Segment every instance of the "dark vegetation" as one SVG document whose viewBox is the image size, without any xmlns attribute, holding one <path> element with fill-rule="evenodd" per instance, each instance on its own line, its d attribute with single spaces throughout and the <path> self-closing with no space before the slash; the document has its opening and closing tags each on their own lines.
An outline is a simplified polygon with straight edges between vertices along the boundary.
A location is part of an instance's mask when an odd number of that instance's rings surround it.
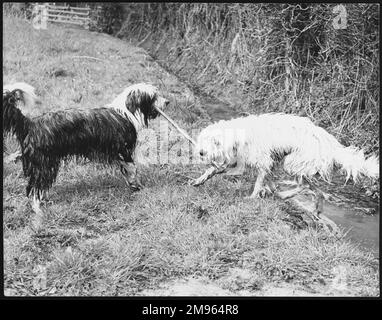
<svg viewBox="0 0 382 320">
<path fill-rule="evenodd" d="M 265 4 L 217 3 L 211 4 L 189 3 L 121 3 L 104 5 L 104 15 L 98 30 L 111 32 L 119 37 L 129 39 L 142 46 L 165 67 L 185 81 L 196 90 L 230 105 L 234 110 L 256 113 L 279 111 L 308 116 L 335 135 L 345 145 L 353 144 L 365 149 L 366 153 L 379 152 L 379 4 L 345 4 L 346 19 L 338 22 L 347 24 L 344 29 L 335 29 L 333 23 L 337 21 L 339 14 L 334 4 Z"/>
</svg>

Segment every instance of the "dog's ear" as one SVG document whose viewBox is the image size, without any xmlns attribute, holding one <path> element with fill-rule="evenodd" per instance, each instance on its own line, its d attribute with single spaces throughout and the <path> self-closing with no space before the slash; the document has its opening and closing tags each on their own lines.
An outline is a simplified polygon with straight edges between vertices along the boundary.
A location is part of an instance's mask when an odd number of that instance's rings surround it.
<svg viewBox="0 0 382 320">
<path fill-rule="evenodd" d="M 151 96 L 147 94 L 144 92 L 132 92 L 127 96 L 125 104 L 127 109 L 133 114 L 138 111 L 142 113 L 144 119 L 144 123 L 147 128 L 148 125 L 148 120 L 153 117 L 154 112 L 153 109 L 154 104 L 156 99 L 157 99 L 157 95 Z"/>
<path fill-rule="evenodd" d="M 157 114 L 157 112 L 154 108 L 157 98 L 157 94 L 151 95 L 150 95 L 146 93 L 142 93 L 141 96 L 140 107 L 141 111 L 144 116 L 144 122 L 147 128 L 148 126 L 148 120 L 151 119 L 155 118 Z"/>
<path fill-rule="evenodd" d="M 17 89 L 13 91 L 15 96 L 16 100 L 24 100 L 24 95 L 22 91 L 23 90 Z"/>
<path fill-rule="evenodd" d="M 128 111 L 132 113 L 133 115 L 136 112 L 138 104 L 138 102 L 134 93 L 129 93 L 126 98 L 125 105 Z"/>
</svg>

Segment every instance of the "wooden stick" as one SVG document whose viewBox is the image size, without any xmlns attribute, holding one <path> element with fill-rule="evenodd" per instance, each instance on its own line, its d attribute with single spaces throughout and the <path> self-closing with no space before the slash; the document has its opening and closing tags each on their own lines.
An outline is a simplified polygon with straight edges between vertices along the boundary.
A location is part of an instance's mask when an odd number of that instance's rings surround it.
<svg viewBox="0 0 382 320">
<path fill-rule="evenodd" d="M 168 115 L 158 108 L 155 109 L 168 121 L 178 130 L 181 134 L 195 146 L 196 144 L 195 140 L 194 140 L 185 132 L 171 119 Z"/>
<path fill-rule="evenodd" d="M 196 146 L 196 142 L 171 119 L 165 112 L 158 108 L 155 109 L 168 121 L 178 130 L 181 134 L 195 146 Z M 218 165 L 215 161 L 212 161 L 211 163 L 216 169 L 218 171 L 222 172 L 222 167 Z M 212 173 L 213 176 L 216 173 Z M 210 171 L 213 172 L 213 170 Z"/>
</svg>

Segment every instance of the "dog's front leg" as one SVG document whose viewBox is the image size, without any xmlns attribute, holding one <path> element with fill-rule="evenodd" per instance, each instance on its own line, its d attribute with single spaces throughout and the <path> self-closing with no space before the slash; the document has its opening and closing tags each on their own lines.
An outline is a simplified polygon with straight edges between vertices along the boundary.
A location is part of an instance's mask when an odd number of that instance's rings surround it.
<svg viewBox="0 0 382 320">
<path fill-rule="evenodd" d="M 262 170 L 259 170 L 259 173 L 256 180 L 253 191 L 249 198 L 258 198 L 259 196 L 263 197 L 267 191 L 264 187 L 264 180 L 266 176 L 266 171 Z"/>
<path fill-rule="evenodd" d="M 32 227 L 34 231 L 38 232 L 41 228 L 44 215 L 44 213 L 42 209 L 41 208 L 41 198 L 44 193 L 45 195 L 45 192 L 41 191 L 34 191 L 33 194 L 31 206 L 32 206 L 32 210 L 34 211 L 35 215 L 33 218 L 32 223 Z"/>
<path fill-rule="evenodd" d="M 191 185 L 196 186 L 198 186 L 204 183 L 209 179 L 215 175 L 218 174 L 225 172 L 226 170 L 230 165 L 230 163 L 225 161 L 223 164 L 219 164 L 213 163 L 213 165 L 206 170 L 203 175 L 191 182 Z"/>
</svg>

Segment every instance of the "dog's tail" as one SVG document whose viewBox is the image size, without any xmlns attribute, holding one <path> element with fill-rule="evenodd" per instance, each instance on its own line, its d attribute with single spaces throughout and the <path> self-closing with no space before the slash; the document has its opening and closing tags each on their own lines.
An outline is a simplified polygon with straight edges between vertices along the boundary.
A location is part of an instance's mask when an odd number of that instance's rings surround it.
<svg viewBox="0 0 382 320">
<path fill-rule="evenodd" d="M 372 179 L 379 179 L 379 159 L 375 156 L 371 156 L 366 159 L 363 151 L 354 147 L 345 147 L 341 146 L 336 150 L 334 158 L 335 162 L 341 166 L 343 171 L 346 173 L 346 182 L 350 177 L 355 181 L 362 175 L 368 177 Z"/>
<path fill-rule="evenodd" d="M 30 121 L 26 116 L 22 114 L 21 110 L 17 106 L 19 101 L 23 102 L 25 106 L 30 107 L 34 107 L 38 99 L 35 93 L 35 89 L 30 85 L 25 83 L 20 82 L 9 85 L 3 86 L 3 118 L 4 130 L 6 133 L 9 132 L 16 134 L 16 136 L 21 137 L 27 132 Z"/>
</svg>

